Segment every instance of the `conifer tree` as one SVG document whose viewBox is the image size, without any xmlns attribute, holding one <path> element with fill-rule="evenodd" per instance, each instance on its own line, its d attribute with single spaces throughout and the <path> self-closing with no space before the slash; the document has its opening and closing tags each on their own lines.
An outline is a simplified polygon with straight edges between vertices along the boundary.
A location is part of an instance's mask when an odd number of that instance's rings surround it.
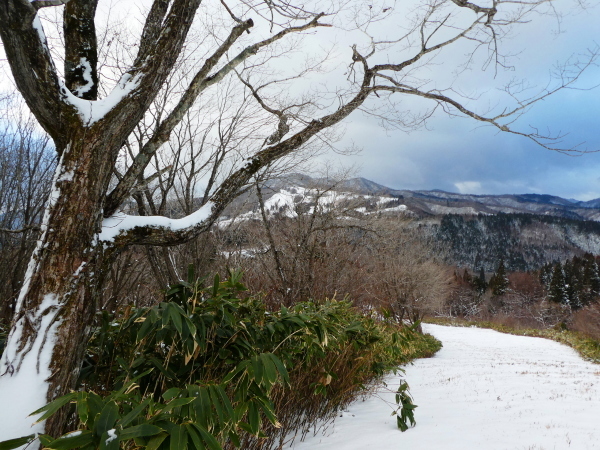
<svg viewBox="0 0 600 450">
<path fill-rule="evenodd" d="M 565 274 L 561 263 L 559 262 L 555 264 L 552 275 L 548 296 L 549 300 L 553 302 L 566 305 L 569 304 L 569 301 L 565 285 Z"/>
<path fill-rule="evenodd" d="M 595 257 L 591 254 L 585 254 L 585 264 L 583 278 L 583 287 L 584 291 L 583 302 L 584 305 L 589 303 L 595 299 L 600 295 L 600 276 L 597 263 Z"/>
<path fill-rule="evenodd" d="M 485 274 L 483 267 L 480 267 L 479 274 L 475 279 L 474 277 L 473 284 L 475 289 L 478 293 L 479 295 L 483 295 L 487 289 L 488 285 L 486 281 Z"/>
<path fill-rule="evenodd" d="M 583 287 L 582 283 L 583 275 L 580 273 L 583 268 L 583 261 L 579 257 L 574 257 L 571 261 L 567 260 L 564 265 L 565 281 L 565 289 L 568 299 L 568 303 L 572 309 L 576 310 L 582 307 L 581 295 L 583 291 Z"/>
<path fill-rule="evenodd" d="M 553 268 L 552 264 L 548 263 L 548 264 L 543 265 L 540 270 L 539 277 L 540 284 L 541 284 L 547 289 L 545 290 L 549 290 L 550 285 L 552 277 L 553 269 Z"/>
<path fill-rule="evenodd" d="M 492 290 L 493 295 L 498 296 L 504 295 L 508 289 L 509 283 L 503 259 L 501 259 L 497 269 L 495 273 L 490 281 L 489 286 Z"/>
<path fill-rule="evenodd" d="M 474 284 L 473 283 L 473 279 L 467 269 L 464 269 L 463 276 L 462 278 L 464 282 L 470 285 Z"/>
</svg>

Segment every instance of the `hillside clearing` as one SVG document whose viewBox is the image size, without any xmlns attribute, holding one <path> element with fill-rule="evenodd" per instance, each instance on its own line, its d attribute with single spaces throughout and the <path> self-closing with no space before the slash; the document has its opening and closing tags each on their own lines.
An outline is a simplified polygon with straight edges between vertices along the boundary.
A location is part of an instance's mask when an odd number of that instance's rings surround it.
<svg viewBox="0 0 600 450">
<path fill-rule="evenodd" d="M 405 371 L 416 405 L 417 426 L 402 434 L 396 427 L 396 419 L 390 416 L 392 409 L 386 402 L 394 402 L 393 392 L 385 392 L 353 405 L 332 424 L 326 427 L 325 435 L 310 433 L 303 443 L 298 442 L 290 448 L 297 450 L 316 449 L 401 449 L 432 448 L 449 450 L 456 449 L 574 449 L 579 450 L 600 448 L 600 429 L 597 424 L 600 407 L 600 366 L 584 361 L 572 349 L 549 340 L 509 335 L 486 329 L 450 327 L 426 324 L 423 329 L 442 341 L 444 346 L 433 358 L 419 360 Z M 391 389 L 398 386 L 398 377 L 390 377 L 387 381 Z"/>
</svg>

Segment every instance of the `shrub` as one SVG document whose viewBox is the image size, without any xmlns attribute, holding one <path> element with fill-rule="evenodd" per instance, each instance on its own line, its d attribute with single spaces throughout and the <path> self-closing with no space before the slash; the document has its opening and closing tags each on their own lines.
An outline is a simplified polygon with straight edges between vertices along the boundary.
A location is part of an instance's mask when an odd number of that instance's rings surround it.
<svg viewBox="0 0 600 450">
<path fill-rule="evenodd" d="M 216 276 L 212 285 L 206 288 L 190 274 L 187 281 L 176 284 L 167 291 L 165 301 L 151 308 L 131 308 L 116 318 L 104 312 L 99 315 L 98 326 L 90 342 L 85 364 L 80 375 L 81 390 L 59 398 L 38 411 L 44 420 L 62 407 L 73 407 L 72 431 L 55 440 L 48 436 L 38 436 L 44 447 L 60 449 L 177 448 L 270 448 L 292 430 L 306 428 L 320 419 L 331 417 L 365 391 L 386 372 L 409 360 L 413 354 L 434 351 L 436 341 L 419 337 L 411 330 L 362 315 L 346 301 L 309 302 L 269 312 L 260 296 L 245 295 L 240 273 L 232 272 L 228 280 L 222 281 Z M 402 430 L 414 422 L 412 402 L 404 384 L 398 392 L 398 424 Z M 35 438 L 31 436 L 3 445 L 5 449 L 14 448 Z"/>
</svg>

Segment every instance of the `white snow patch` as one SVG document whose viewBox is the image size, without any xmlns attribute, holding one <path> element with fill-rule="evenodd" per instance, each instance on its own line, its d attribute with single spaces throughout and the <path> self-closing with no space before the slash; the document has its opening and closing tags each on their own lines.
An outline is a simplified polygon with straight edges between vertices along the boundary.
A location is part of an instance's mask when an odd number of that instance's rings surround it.
<svg viewBox="0 0 600 450">
<path fill-rule="evenodd" d="M 418 360 L 406 369 L 406 377 L 416 404 L 416 426 L 403 433 L 398 430 L 388 402 L 394 405 L 394 392 L 383 392 L 364 401 L 355 403 L 329 426 L 325 436 L 318 434 L 288 447 L 296 450 L 431 449 L 455 450 L 474 449 L 498 450 L 515 449 L 558 449 L 587 450 L 600 448 L 600 428 L 597 421 L 600 408 L 600 366 L 584 361 L 570 348 L 546 339 L 508 335 L 485 329 L 444 327 L 424 324 L 424 329 L 441 340 L 444 346 L 433 358 Z M 399 378 L 391 376 L 385 380 L 390 387 L 398 386 Z"/>
<path fill-rule="evenodd" d="M 107 445 L 118 437 L 115 429 L 111 429 L 107 431 L 108 436 L 109 436 L 105 441 L 105 445 Z"/>
<path fill-rule="evenodd" d="M 72 181 L 74 176 L 74 171 L 72 170 L 68 171 L 66 171 L 59 176 L 57 180 L 57 182 Z"/>
<path fill-rule="evenodd" d="M 444 206 L 435 204 L 427 203 L 427 205 L 432 212 L 436 214 L 452 214 L 473 215 L 477 215 L 478 211 L 473 207 L 456 207 Z"/>
<path fill-rule="evenodd" d="M 69 438 L 76 437 L 82 434 L 82 432 L 81 430 L 77 430 L 77 431 L 70 432 L 60 437 L 61 438 Z"/>
<path fill-rule="evenodd" d="M 36 14 L 35 18 L 33 19 L 32 26 L 36 31 L 43 45 L 45 45 L 46 41 L 46 39 L 45 35 L 41 21 L 39 17 L 40 16 Z"/>
<path fill-rule="evenodd" d="M 94 101 L 85 100 L 78 97 L 73 94 L 67 89 L 62 80 L 60 89 L 63 95 L 63 99 L 72 105 L 77 108 L 79 114 L 83 121 L 87 126 L 91 125 L 100 120 L 111 110 L 125 97 L 138 87 L 141 79 L 141 75 L 134 77 L 127 73 L 125 73 L 117 84 L 106 98 Z"/>
<path fill-rule="evenodd" d="M 404 212 L 407 210 L 407 206 L 405 205 L 398 205 L 396 206 L 384 209 L 385 212 Z"/>
<path fill-rule="evenodd" d="M 22 304 L 25 297 L 28 294 L 30 282 L 34 272 L 37 268 L 37 259 L 40 251 L 41 251 L 48 229 L 48 224 L 52 207 L 54 206 L 60 195 L 60 188 L 57 183 L 59 182 L 63 172 L 63 159 L 65 154 L 70 150 L 68 146 L 64 151 L 56 167 L 51 185 L 52 187 L 45 208 L 44 214 L 40 228 L 40 235 L 36 243 L 36 246 L 29 261 L 28 266 L 15 308 L 15 314 L 21 310 Z"/>
<path fill-rule="evenodd" d="M 73 275 L 75 278 L 79 276 L 82 271 L 85 267 L 87 263 L 88 262 L 83 261 L 80 265 L 76 270 Z"/>
<path fill-rule="evenodd" d="M 54 321 L 59 308 L 57 294 L 46 294 L 35 316 L 29 316 L 28 321 L 37 326 L 37 335 L 29 351 L 24 357 L 18 368 L 19 362 L 17 350 L 23 327 L 25 318 L 20 320 L 9 337 L 0 364 L 0 441 L 18 438 L 36 433 L 44 433 L 44 422 L 34 424 L 36 418 L 28 415 L 46 404 L 46 399 L 48 388 L 47 380 L 51 374 L 49 368 L 52 353 L 55 343 L 56 331 L 61 321 Z M 35 450 L 40 446 L 37 441 L 27 450 Z"/>
<path fill-rule="evenodd" d="M 83 72 L 82 76 L 86 83 L 86 84 L 82 86 L 75 91 L 75 96 L 79 96 L 88 92 L 93 86 L 92 72 L 92 68 L 89 62 L 86 58 L 82 57 L 79 65 L 83 68 Z"/>
<path fill-rule="evenodd" d="M 100 241 L 110 242 L 121 233 L 139 227 L 146 227 L 163 228 L 175 231 L 183 230 L 194 226 L 207 219 L 210 215 L 213 206 L 213 202 L 208 202 L 196 211 L 188 216 L 178 219 L 173 219 L 161 216 L 132 216 L 121 213 L 118 213 L 108 218 L 104 219 L 102 226 L 102 230 L 98 237 Z"/>
</svg>

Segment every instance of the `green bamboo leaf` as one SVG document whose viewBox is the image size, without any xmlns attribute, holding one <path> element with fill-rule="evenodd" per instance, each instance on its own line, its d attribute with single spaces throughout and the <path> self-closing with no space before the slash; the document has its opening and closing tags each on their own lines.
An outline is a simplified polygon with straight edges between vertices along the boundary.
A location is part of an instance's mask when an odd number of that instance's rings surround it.
<svg viewBox="0 0 600 450">
<path fill-rule="evenodd" d="M 229 434 L 229 438 L 236 448 L 239 448 L 241 445 L 240 439 L 238 434 L 234 431 L 230 431 Z"/>
<path fill-rule="evenodd" d="M 193 446 L 197 450 L 204 450 L 207 448 L 206 447 L 203 442 L 199 433 L 192 424 L 186 424 L 186 429 L 192 441 Z"/>
<path fill-rule="evenodd" d="M 86 391 L 80 391 L 77 396 L 77 412 L 80 420 L 83 424 L 87 424 L 88 419 L 89 415 L 89 410 L 87 400 L 88 396 Z"/>
<path fill-rule="evenodd" d="M 183 311 L 175 304 L 169 304 L 168 313 L 179 335 L 182 335 L 182 318 L 181 318 Z"/>
<path fill-rule="evenodd" d="M 124 392 L 130 387 L 138 380 L 142 378 L 150 373 L 155 369 L 151 368 L 142 373 L 135 376 L 131 381 L 131 382 L 125 385 L 122 390 Z"/>
<path fill-rule="evenodd" d="M 162 328 L 166 328 L 168 324 L 170 319 L 170 315 L 169 311 L 171 303 L 169 302 L 163 302 L 160 304 L 160 308 L 161 326 Z"/>
<path fill-rule="evenodd" d="M 230 400 L 226 393 L 224 387 L 221 385 L 219 385 L 215 387 L 220 399 L 222 404 L 224 407 L 226 411 L 227 417 L 229 417 L 229 421 L 233 420 L 234 416 L 234 410 Z"/>
<path fill-rule="evenodd" d="M 169 297 L 173 296 L 173 295 L 178 293 L 182 291 L 183 287 L 182 285 L 178 284 L 171 286 L 166 292 L 166 296 Z"/>
<path fill-rule="evenodd" d="M 258 356 L 256 356 L 251 359 L 251 363 L 254 375 L 254 380 L 258 385 L 262 384 L 263 378 L 263 365 Z"/>
<path fill-rule="evenodd" d="M 188 442 L 188 435 L 186 430 L 185 425 L 178 425 L 173 428 L 170 434 L 170 450 L 186 450 Z"/>
<path fill-rule="evenodd" d="M 33 434 L 31 435 L 22 437 L 8 440 L 0 442 L 0 450 L 10 450 L 15 449 L 27 444 L 34 439 L 37 435 Z"/>
<path fill-rule="evenodd" d="M 148 336 L 149 333 L 151 332 L 154 325 L 154 322 L 147 316 L 143 322 L 137 333 L 136 338 L 136 342 L 140 342 L 141 341 Z"/>
<path fill-rule="evenodd" d="M 250 365 L 250 363 L 248 360 L 244 360 L 237 365 L 235 369 L 228 373 L 223 379 L 223 383 L 228 383 L 238 375 L 243 372 L 247 370 Z"/>
<path fill-rule="evenodd" d="M 238 425 L 238 427 L 250 434 L 254 434 L 251 427 L 248 423 L 244 422 L 239 422 Z"/>
<path fill-rule="evenodd" d="M 147 397 L 143 402 L 138 405 L 133 409 L 117 423 L 123 427 L 125 427 L 130 423 L 137 417 L 140 415 L 140 414 L 152 400 L 152 397 Z"/>
<path fill-rule="evenodd" d="M 191 263 L 188 265 L 187 278 L 188 283 L 194 283 L 195 279 L 195 274 L 194 265 L 195 264 Z"/>
<path fill-rule="evenodd" d="M 277 380 L 277 373 L 276 368 L 273 362 L 270 357 L 270 354 L 263 353 L 259 355 L 263 364 L 265 375 L 270 385 L 274 384 Z"/>
<path fill-rule="evenodd" d="M 206 387 L 200 388 L 192 406 L 196 415 L 196 421 L 200 423 L 207 427 L 209 419 L 213 416 L 212 415 L 210 396 Z"/>
<path fill-rule="evenodd" d="M 212 297 L 215 298 L 217 297 L 219 288 L 220 281 L 220 277 L 219 274 L 215 274 L 213 285 Z"/>
<path fill-rule="evenodd" d="M 271 358 L 277 369 L 279 374 L 286 385 L 289 385 L 290 381 L 288 372 L 281 360 L 275 355 L 274 354 L 270 354 Z"/>
<path fill-rule="evenodd" d="M 55 439 L 48 435 L 42 434 L 43 435 L 38 435 L 38 438 L 40 442 L 42 448 L 48 447 L 49 444 L 54 441 L 54 440 Z"/>
<path fill-rule="evenodd" d="M 163 431 L 162 429 L 154 425 L 145 423 L 139 425 L 123 429 L 119 435 L 119 440 L 132 439 L 138 437 L 144 437 L 157 435 Z"/>
<path fill-rule="evenodd" d="M 185 321 L 189 330 L 190 334 L 192 337 L 196 337 L 197 332 L 197 328 L 196 326 L 188 316 L 184 317 Z"/>
<path fill-rule="evenodd" d="M 266 397 L 262 398 L 258 398 L 259 406 L 263 413 L 270 422 L 274 424 L 278 423 L 274 408 L 270 400 Z"/>
<path fill-rule="evenodd" d="M 165 377 L 169 378 L 169 379 L 174 377 L 174 373 L 166 368 L 163 364 L 163 361 L 153 356 L 152 356 L 148 358 L 148 361 L 152 363 Z"/>
<path fill-rule="evenodd" d="M 254 435 L 258 435 L 260 423 L 260 419 L 259 410 L 255 402 L 250 402 L 248 410 L 248 416 L 251 433 Z"/>
<path fill-rule="evenodd" d="M 38 419 L 35 424 L 39 423 L 45 420 L 51 416 L 63 406 L 70 402 L 77 397 L 77 393 L 72 393 L 60 397 L 51 402 L 39 409 L 30 414 L 30 416 L 44 412 L 44 414 L 40 417 Z"/>
<path fill-rule="evenodd" d="M 168 412 L 175 408 L 186 405 L 190 403 L 196 399 L 192 398 L 178 398 L 180 399 L 175 399 L 170 401 L 162 410 L 162 412 Z"/>
<path fill-rule="evenodd" d="M 210 394 L 211 402 L 216 411 L 221 427 L 225 426 L 226 420 L 225 414 L 220 401 L 218 392 L 216 391 L 215 386 L 209 386 L 208 389 Z"/>
<path fill-rule="evenodd" d="M 113 429 L 116 421 L 119 417 L 119 410 L 118 406 L 115 402 L 111 400 L 106 403 L 99 416 L 95 423 L 95 431 L 96 435 L 101 436 L 105 434 L 109 430 Z M 107 436 L 106 440 L 107 439 L 111 436 Z"/>
<path fill-rule="evenodd" d="M 222 447 L 213 435 L 204 428 L 197 424 L 191 424 L 200 434 L 204 442 L 210 450 L 222 450 Z"/>
<path fill-rule="evenodd" d="M 171 388 L 164 392 L 162 396 L 164 400 L 168 401 L 176 397 L 181 393 L 181 389 L 177 388 Z"/>
<path fill-rule="evenodd" d="M 45 447 L 57 450 L 68 450 L 83 447 L 92 443 L 93 443 L 94 437 L 93 433 L 89 429 L 84 431 L 76 431 L 65 435 L 45 445 Z"/>
<path fill-rule="evenodd" d="M 150 440 L 146 446 L 146 450 L 157 450 L 168 435 L 167 433 L 163 432 L 159 434 L 150 439 Z"/>
<path fill-rule="evenodd" d="M 87 405 L 89 410 L 88 417 L 88 421 L 87 425 L 88 429 L 93 429 L 96 421 L 100 414 L 104 406 L 103 399 L 98 395 L 93 392 L 88 392 L 87 399 Z"/>
<path fill-rule="evenodd" d="M 409 428 L 401 418 L 400 416 L 397 416 L 397 427 L 403 432 L 407 430 Z"/>
</svg>

